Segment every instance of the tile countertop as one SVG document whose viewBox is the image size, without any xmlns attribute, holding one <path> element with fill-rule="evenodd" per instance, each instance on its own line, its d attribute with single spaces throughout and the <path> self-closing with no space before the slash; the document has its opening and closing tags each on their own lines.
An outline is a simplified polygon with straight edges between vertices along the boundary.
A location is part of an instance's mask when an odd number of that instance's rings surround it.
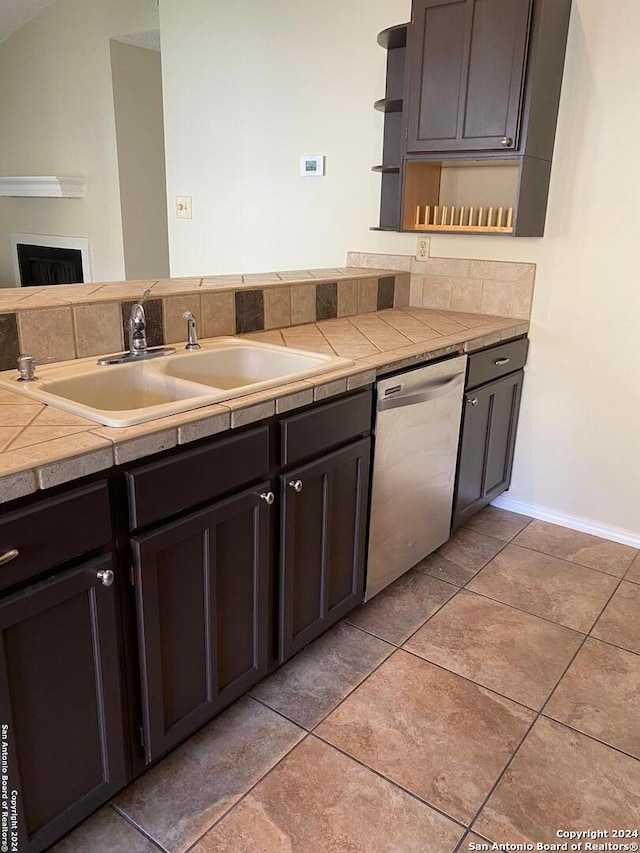
<svg viewBox="0 0 640 853">
<path fill-rule="evenodd" d="M 374 382 L 376 374 L 456 352 L 470 352 L 528 332 L 528 321 L 502 317 L 418 308 L 395 308 L 351 317 L 245 335 L 249 339 L 342 356 L 354 360 L 354 366 L 176 415 L 158 419 L 129 428 L 110 428 L 6 391 L 0 391 L 0 504 L 45 489 L 164 450 L 283 413 Z"/>
</svg>

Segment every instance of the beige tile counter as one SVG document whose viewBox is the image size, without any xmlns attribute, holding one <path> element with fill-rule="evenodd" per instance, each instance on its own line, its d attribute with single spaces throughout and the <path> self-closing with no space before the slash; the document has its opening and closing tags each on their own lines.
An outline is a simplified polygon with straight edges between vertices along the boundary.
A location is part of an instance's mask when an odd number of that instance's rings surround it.
<svg viewBox="0 0 640 853">
<path fill-rule="evenodd" d="M 469 352 L 527 332 L 530 323 L 518 319 L 421 308 L 392 308 L 386 310 L 250 334 L 245 337 L 277 344 L 333 354 L 355 360 L 352 367 L 237 398 L 222 404 L 213 405 L 128 428 L 109 428 L 6 391 L 0 391 L 0 504 L 120 464 L 289 411 L 373 382 L 376 374 L 454 352 Z"/>
</svg>

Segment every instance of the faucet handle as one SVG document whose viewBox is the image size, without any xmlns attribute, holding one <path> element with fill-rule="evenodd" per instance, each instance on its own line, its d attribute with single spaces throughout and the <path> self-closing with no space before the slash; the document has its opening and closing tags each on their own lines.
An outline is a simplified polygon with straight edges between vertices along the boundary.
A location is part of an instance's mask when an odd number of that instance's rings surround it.
<svg viewBox="0 0 640 853">
<path fill-rule="evenodd" d="M 191 311 L 186 311 L 181 315 L 187 322 L 187 342 L 185 349 L 192 351 L 201 349 L 197 336 L 196 320 Z"/>
<path fill-rule="evenodd" d="M 18 381 L 32 381 L 38 379 L 35 375 L 35 366 L 42 364 L 55 361 L 55 356 L 49 356 L 38 359 L 29 354 L 20 354 L 17 359 L 17 368 L 19 372 Z"/>
</svg>

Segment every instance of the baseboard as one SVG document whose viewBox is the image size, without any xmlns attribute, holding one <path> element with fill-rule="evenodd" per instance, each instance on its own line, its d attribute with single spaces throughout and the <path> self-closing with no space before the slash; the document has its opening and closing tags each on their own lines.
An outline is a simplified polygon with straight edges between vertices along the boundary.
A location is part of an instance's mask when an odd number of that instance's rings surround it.
<svg viewBox="0 0 640 853">
<path fill-rule="evenodd" d="M 521 501 L 502 495 L 491 502 L 493 506 L 576 530 L 636 548 L 640 548 L 640 535 L 623 529 L 598 524 L 588 520 L 559 512 L 542 506 Z"/>
</svg>

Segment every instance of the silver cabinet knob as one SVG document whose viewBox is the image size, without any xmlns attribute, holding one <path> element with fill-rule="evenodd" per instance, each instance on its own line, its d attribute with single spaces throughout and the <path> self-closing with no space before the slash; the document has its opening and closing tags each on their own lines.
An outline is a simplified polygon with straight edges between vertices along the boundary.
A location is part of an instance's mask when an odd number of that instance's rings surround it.
<svg viewBox="0 0 640 853">
<path fill-rule="evenodd" d="M 298 493 L 302 492 L 303 488 L 303 482 L 300 480 L 296 480 L 294 481 L 290 481 L 288 485 L 297 493 Z"/>
<path fill-rule="evenodd" d="M 263 500 L 270 506 L 274 504 L 275 498 L 274 492 L 268 491 L 270 492 L 262 493 L 259 497 Z"/>
<path fill-rule="evenodd" d="M 499 358 L 494 360 L 494 365 L 499 366 L 503 366 L 509 363 L 510 362 L 510 358 L 506 357 L 502 358 Z"/>
<path fill-rule="evenodd" d="M 97 577 L 102 583 L 106 587 L 110 587 L 114 582 L 114 571 L 110 570 L 102 570 L 97 573 Z"/>
<path fill-rule="evenodd" d="M 19 556 L 19 551 L 15 547 L 6 551 L 0 555 L 0 566 L 4 565 L 8 563 Z"/>
<path fill-rule="evenodd" d="M 502 147 L 507 148 L 512 147 L 513 143 L 513 139 L 510 137 L 506 137 L 506 136 L 502 138 L 501 143 Z"/>
<path fill-rule="evenodd" d="M 477 406 L 479 401 L 477 397 L 475 398 L 467 398 L 467 402 L 473 406 Z"/>
</svg>

